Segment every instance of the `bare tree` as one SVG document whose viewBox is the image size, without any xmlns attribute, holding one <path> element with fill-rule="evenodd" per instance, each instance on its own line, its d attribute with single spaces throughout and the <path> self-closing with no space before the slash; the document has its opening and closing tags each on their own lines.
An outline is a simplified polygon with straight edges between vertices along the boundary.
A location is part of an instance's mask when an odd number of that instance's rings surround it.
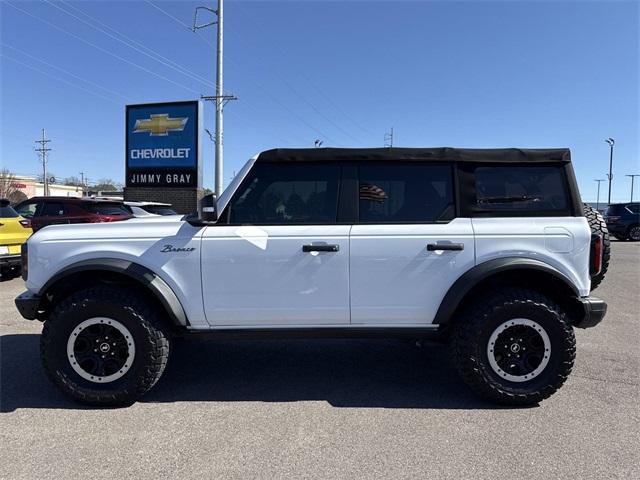
<svg viewBox="0 0 640 480">
<path fill-rule="evenodd" d="M 111 179 L 107 178 L 101 178 L 92 188 L 92 190 L 99 191 L 117 191 L 118 189 L 116 182 Z"/>
<path fill-rule="evenodd" d="M 19 191 L 15 177 L 7 168 L 0 170 L 0 198 L 3 198 L 11 200 L 11 198 L 16 196 Z"/>
<path fill-rule="evenodd" d="M 63 182 L 65 185 L 76 186 L 83 186 L 82 180 L 76 176 L 72 176 L 64 178 Z"/>
</svg>

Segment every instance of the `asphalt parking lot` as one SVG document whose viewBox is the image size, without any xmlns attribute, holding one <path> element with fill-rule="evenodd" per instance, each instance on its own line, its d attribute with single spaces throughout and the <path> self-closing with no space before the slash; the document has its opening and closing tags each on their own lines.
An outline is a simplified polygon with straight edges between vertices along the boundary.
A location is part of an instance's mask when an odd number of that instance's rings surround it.
<svg viewBox="0 0 640 480">
<path fill-rule="evenodd" d="M 68 401 L 47 380 L 41 368 L 38 350 L 40 323 L 21 320 L 12 299 L 25 288 L 21 279 L 0 283 L 0 478 L 310 478 L 583 478 L 640 478 L 640 394 L 640 243 L 615 242 L 610 272 L 596 294 L 609 302 L 609 314 L 596 329 L 577 331 L 578 347 L 576 366 L 567 383 L 558 393 L 537 407 L 520 409 L 499 408 L 476 399 L 457 378 L 442 347 L 418 348 L 406 342 L 375 340 L 300 340 L 180 344 L 162 380 L 141 402 L 124 409 L 90 409 Z"/>
</svg>

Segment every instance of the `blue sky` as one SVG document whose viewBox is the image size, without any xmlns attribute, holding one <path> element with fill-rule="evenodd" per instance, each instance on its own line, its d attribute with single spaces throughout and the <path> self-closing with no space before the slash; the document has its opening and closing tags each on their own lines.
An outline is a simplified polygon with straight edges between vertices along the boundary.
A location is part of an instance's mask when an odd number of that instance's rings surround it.
<svg viewBox="0 0 640 480">
<path fill-rule="evenodd" d="M 639 11 L 638 2 L 520 2 L 430 2 L 326 1 L 254 2 L 227 0 L 225 4 L 225 90 L 240 98 L 227 106 L 225 118 L 225 181 L 254 153 L 271 147 L 312 146 L 315 139 L 322 139 L 325 146 L 383 146 L 385 132 L 394 127 L 396 146 L 524 147 L 570 147 L 583 199 L 595 201 L 596 178 L 605 178 L 608 170 L 608 147 L 602 139 L 611 136 L 616 139 L 613 200 L 628 200 L 630 180 L 623 175 L 639 172 Z M 193 99 L 213 93 L 215 28 L 194 35 L 184 26 L 192 24 L 194 7 L 207 2 L 86 1 L 45 3 L 10 0 L 0 3 L 1 49 L 1 164 L 17 173 L 29 174 L 40 171 L 33 145 L 43 126 L 52 140 L 49 169 L 61 178 L 83 171 L 92 181 L 102 177 L 124 181 L 124 104 Z M 205 187 L 213 184 L 213 145 L 205 139 Z M 206 105 L 205 126 L 213 131 L 213 107 Z M 139 52 L 162 55 L 161 63 Z M 139 48 L 131 48 L 113 37 Z"/>
</svg>

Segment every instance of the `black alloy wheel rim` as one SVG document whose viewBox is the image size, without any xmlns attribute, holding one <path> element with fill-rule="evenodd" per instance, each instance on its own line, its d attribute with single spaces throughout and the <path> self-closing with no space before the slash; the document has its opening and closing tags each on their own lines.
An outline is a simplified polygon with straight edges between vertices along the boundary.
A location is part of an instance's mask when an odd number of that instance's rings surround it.
<svg viewBox="0 0 640 480">
<path fill-rule="evenodd" d="M 76 361 L 82 370 L 91 376 L 98 377 L 107 377 L 114 374 L 124 367 L 129 356 L 128 352 L 127 341 L 121 332 L 113 326 L 104 324 L 94 324 L 81 331 L 76 337 L 73 350 Z"/>
<path fill-rule="evenodd" d="M 502 370 L 510 375 L 523 377 L 531 374 L 540 366 L 545 356 L 545 345 L 542 336 L 532 327 L 525 325 L 515 325 L 509 327 L 498 335 L 495 343 L 494 352 L 494 357 L 497 364 Z"/>
</svg>

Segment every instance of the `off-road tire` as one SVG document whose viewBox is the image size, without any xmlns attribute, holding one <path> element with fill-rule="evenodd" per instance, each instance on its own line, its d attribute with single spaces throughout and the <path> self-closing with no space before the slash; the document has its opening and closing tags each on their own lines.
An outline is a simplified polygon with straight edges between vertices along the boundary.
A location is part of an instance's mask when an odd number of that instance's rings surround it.
<svg viewBox="0 0 640 480">
<path fill-rule="evenodd" d="M 79 402 L 96 406 L 125 406 L 133 403 L 154 386 L 161 376 L 168 362 L 170 345 L 169 331 L 161 321 L 157 312 L 143 297 L 131 291 L 115 286 L 100 285 L 75 293 L 55 306 L 44 326 L 40 343 L 41 357 L 44 368 L 50 379 L 67 395 Z M 67 341 L 74 330 L 81 322 L 94 317 L 106 317 L 114 319 L 128 329 L 135 343 L 135 356 L 130 368 L 122 377 L 109 383 L 97 384 L 81 377 L 72 367 L 67 354 Z"/>
<path fill-rule="evenodd" d="M 611 255 L 610 235 L 603 217 L 599 212 L 588 204 L 584 204 L 584 213 L 592 232 L 602 236 L 603 240 L 603 247 L 602 266 L 601 270 L 598 274 L 591 277 L 591 291 L 595 290 L 603 280 L 608 269 Z"/>
<path fill-rule="evenodd" d="M 2 280 L 8 280 L 19 277 L 21 273 L 21 268 L 19 267 L 4 267 L 0 268 L 0 278 L 2 278 Z"/>
<path fill-rule="evenodd" d="M 508 289 L 470 305 L 455 323 L 450 346 L 453 363 L 464 382 L 479 396 L 489 401 L 505 405 L 520 406 L 536 404 L 549 397 L 561 387 L 572 370 L 576 349 L 574 332 L 564 313 L 547 297 L 533 290 L 513 288 Z M 490 365 L 487 349 L 492 332 L 504 322 L 517 318 L 529 319 L 538 323 L 547 332 L 551 345 L 551 351 L 548 362 L 542 371 L 532 380 L 520 382 L 513 382 L 500 377 Z"/>
</svg>

